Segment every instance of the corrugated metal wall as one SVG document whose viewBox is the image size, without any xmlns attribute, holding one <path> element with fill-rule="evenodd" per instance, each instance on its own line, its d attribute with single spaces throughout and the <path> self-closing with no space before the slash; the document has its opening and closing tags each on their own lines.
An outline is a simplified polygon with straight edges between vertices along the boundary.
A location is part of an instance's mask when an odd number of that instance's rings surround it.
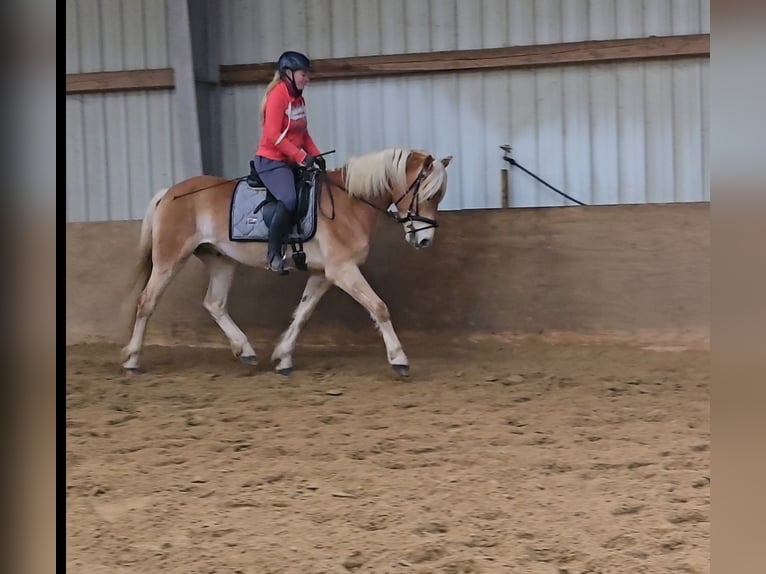
<svg viewBox="0 0 766 574">
<path fill-rule="evenodd" d="M 445 209 L 495 207 L 500 205 L 500 170 L 507 167 L 498 146 L 507 143 L 513 147 L 513 157 L 522 165 L 583 202 L 601 204 L 708 200 L 708 60 L 701 59 L 670 62 L 629 63 L 522 71 L 491 71 L 313 83 L 306 91 L 311 133 L 322 149 L 338 150 L 330 165 L 339 165 L 349 156 L 393 145 L 423 148 L 440 155 L 455 155 Z M 304 50 L 311 58 L 324 58 L 596 40 L 709 32 L 709 0 L 400 0 L 318 0 L 310 3 L 295 1 L 222 4 L 222 64 L 274 61 L 284 49 Z M 228 87 L 223 94 L 224 168 L 228 176 L 243 173 L 260 135 L 258 110 L 265 85 Z M 516 168 L 510 168 L 510 191 L 513 206 L 561 205 L 567 201 Z"/>
<path fill-rule="evenodd" d="M 637 37 L 709 33 L 709 0 L 317 0 L 247 1 L 221 0 L 222 44 L 222 64 L 274 61 L 284 49 L 306 50 L 314 58 L 324 58 L 482 48 Z"/>
<path fill-rule="evenodd" d="M 67 221 L 121 220 L 142 218 L 149 200 L 155 191 L 174 182 L 179 160 L 175 122 L 175 98 L 172 90 L 163 91 L 70 95 L 66 96 L 66 207 Z M 66 73 L 78 73 L 165 68 L 169 67 L 165 0 L 66 0 Z"/>
<path fill-rule="evenodd" d="M 505 167 L 498 145 L 509 143 L 519 163 L 570 194 L 588 203 L 621 203 L 709 200 L 708 135 L 709 128 L 708 59 L 617 64 L 527 70 L 428 74 L 408 77 L 316 82 L 306 90 L 311 133 L 322 149 L 335 148 L 338 153 L 327 163 L 338 166 L 349 156 L 393 145 L 424 148 L 439 155 L 455 155 L 445 209 L 493 207 L 500 205 L 500 170 Z M 284 49 L 303 50 L 312 58 L 325 58 L 670 35 L 709 33 L 709 0 L 293 0 L 249 2 L 221 0 L 221 64 L 237 64 L 274 61 Z M 172 96 L 161 94 L 67 97 L 67 166 L 77 177 L 67 177 L 68 220 L 138 218 L 153 190 L 174 180 L 175 146 Z M 119 68 L 104 62 L 110 49 L 116 59 L 124 37 L 124 69 L 167 66 L 164 1 L 105 1 L 67 0 L 67 73 Z M 264 86 L 235 86 L 222 89 L 223 176 L 243 176 L 260 135 L 259 108 Z M 509 173 L 513 206 L 560 205 L 565 200 L 513 167 Z"/>
</svg>

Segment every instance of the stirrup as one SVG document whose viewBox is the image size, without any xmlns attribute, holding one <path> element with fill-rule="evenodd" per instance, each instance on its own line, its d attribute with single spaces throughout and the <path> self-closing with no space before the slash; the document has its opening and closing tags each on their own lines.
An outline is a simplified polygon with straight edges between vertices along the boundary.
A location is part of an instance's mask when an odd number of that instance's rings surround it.
<svg viewBox="0 0 766 574">
<path fill-rule="evenodd" d="M 292 255 L 293 260 L 295 264 L 296 268 L 302 271 L 307 271 L 308 269 L 305 252 L 301 251 L 295 251 Z"/>
</svg>

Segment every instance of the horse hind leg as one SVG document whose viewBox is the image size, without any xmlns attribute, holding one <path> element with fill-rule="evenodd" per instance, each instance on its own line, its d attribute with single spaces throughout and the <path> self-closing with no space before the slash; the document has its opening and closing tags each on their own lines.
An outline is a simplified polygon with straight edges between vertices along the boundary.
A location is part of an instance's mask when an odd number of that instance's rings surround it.
<svg viewBox="0 0 766 574">
<path fill-rule="evenodd" d="M 149 320 L 155 309 L 159 299 L 177 272 L 186 261 L 193 251 L 190 242 L 182 243 L 159 244 L 155 241 L 152 250 L 152 270 L 147 282 L 138 299 L 134 324 L 131 338 L 128 344 L 122 350 L 123 361 L 122 365 L 127 372 L 133 374 L 140 372 L 140 356 L 143 345 L 146 328 Z"/>
<path fill-rule="evenodd" d="M 203 305 L 227 337 L 233 354 L 242 362 L 249 365 L 257 365 L 257 360 L 256 354 L 245 334 L 237 325 L 229 315 L 227 305 L 229 293 L 237 266 L 237 262 L 221 254 L 198 249 L 195 254 L 207 267 L 209 274 L 209 283 Z"/>
<path fill-rule="evenodd" d="M 122 365 L 125 370 L 133 374 L 140 372 L 140 357 L 147 325 L 160 297 L 169 284 L 177 269 L 177 265 L 165 265 L 159 266 L 155 264 L 145 287 L 138 298 L 136 313 L 131 339 L 121 352 L 124 360 Z"/>
</svg>

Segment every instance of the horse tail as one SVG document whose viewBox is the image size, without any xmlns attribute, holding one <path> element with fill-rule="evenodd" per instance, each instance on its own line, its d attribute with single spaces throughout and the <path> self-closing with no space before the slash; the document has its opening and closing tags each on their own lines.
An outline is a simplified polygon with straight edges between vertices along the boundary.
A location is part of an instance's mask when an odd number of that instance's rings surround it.
<svg viewBox="0 0 766 574">
<path fill-rule="evenodd" d="M 142 222 L 138 247 L 138 258 L 129 282 L 129 291 L 125 299 L 123 313 L 127 317 L 131 317 L 126 322 L 132 330 L 139 296 L 147 284 L 153 268 L 152 257 L 153 227 L 157 206 L 169 188 L 163 188 L 155 194 L 149 203 Z"/>
</svg>

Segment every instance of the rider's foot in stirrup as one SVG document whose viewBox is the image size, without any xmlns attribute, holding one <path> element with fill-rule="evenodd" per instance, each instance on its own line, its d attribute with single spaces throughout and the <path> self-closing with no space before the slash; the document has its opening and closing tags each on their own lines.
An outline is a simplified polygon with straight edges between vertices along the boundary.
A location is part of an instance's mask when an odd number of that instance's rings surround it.
<svg viewBox="0 0 766 574">
<path fill-rule="evenodd" d="M 280 275 L 287 275 L 289 272 L 289 268 L 286 263 L 284 258 L 278 255 L 276 255 L 267 261 L 266 269 L 279 274 Z"/>
</svg>

